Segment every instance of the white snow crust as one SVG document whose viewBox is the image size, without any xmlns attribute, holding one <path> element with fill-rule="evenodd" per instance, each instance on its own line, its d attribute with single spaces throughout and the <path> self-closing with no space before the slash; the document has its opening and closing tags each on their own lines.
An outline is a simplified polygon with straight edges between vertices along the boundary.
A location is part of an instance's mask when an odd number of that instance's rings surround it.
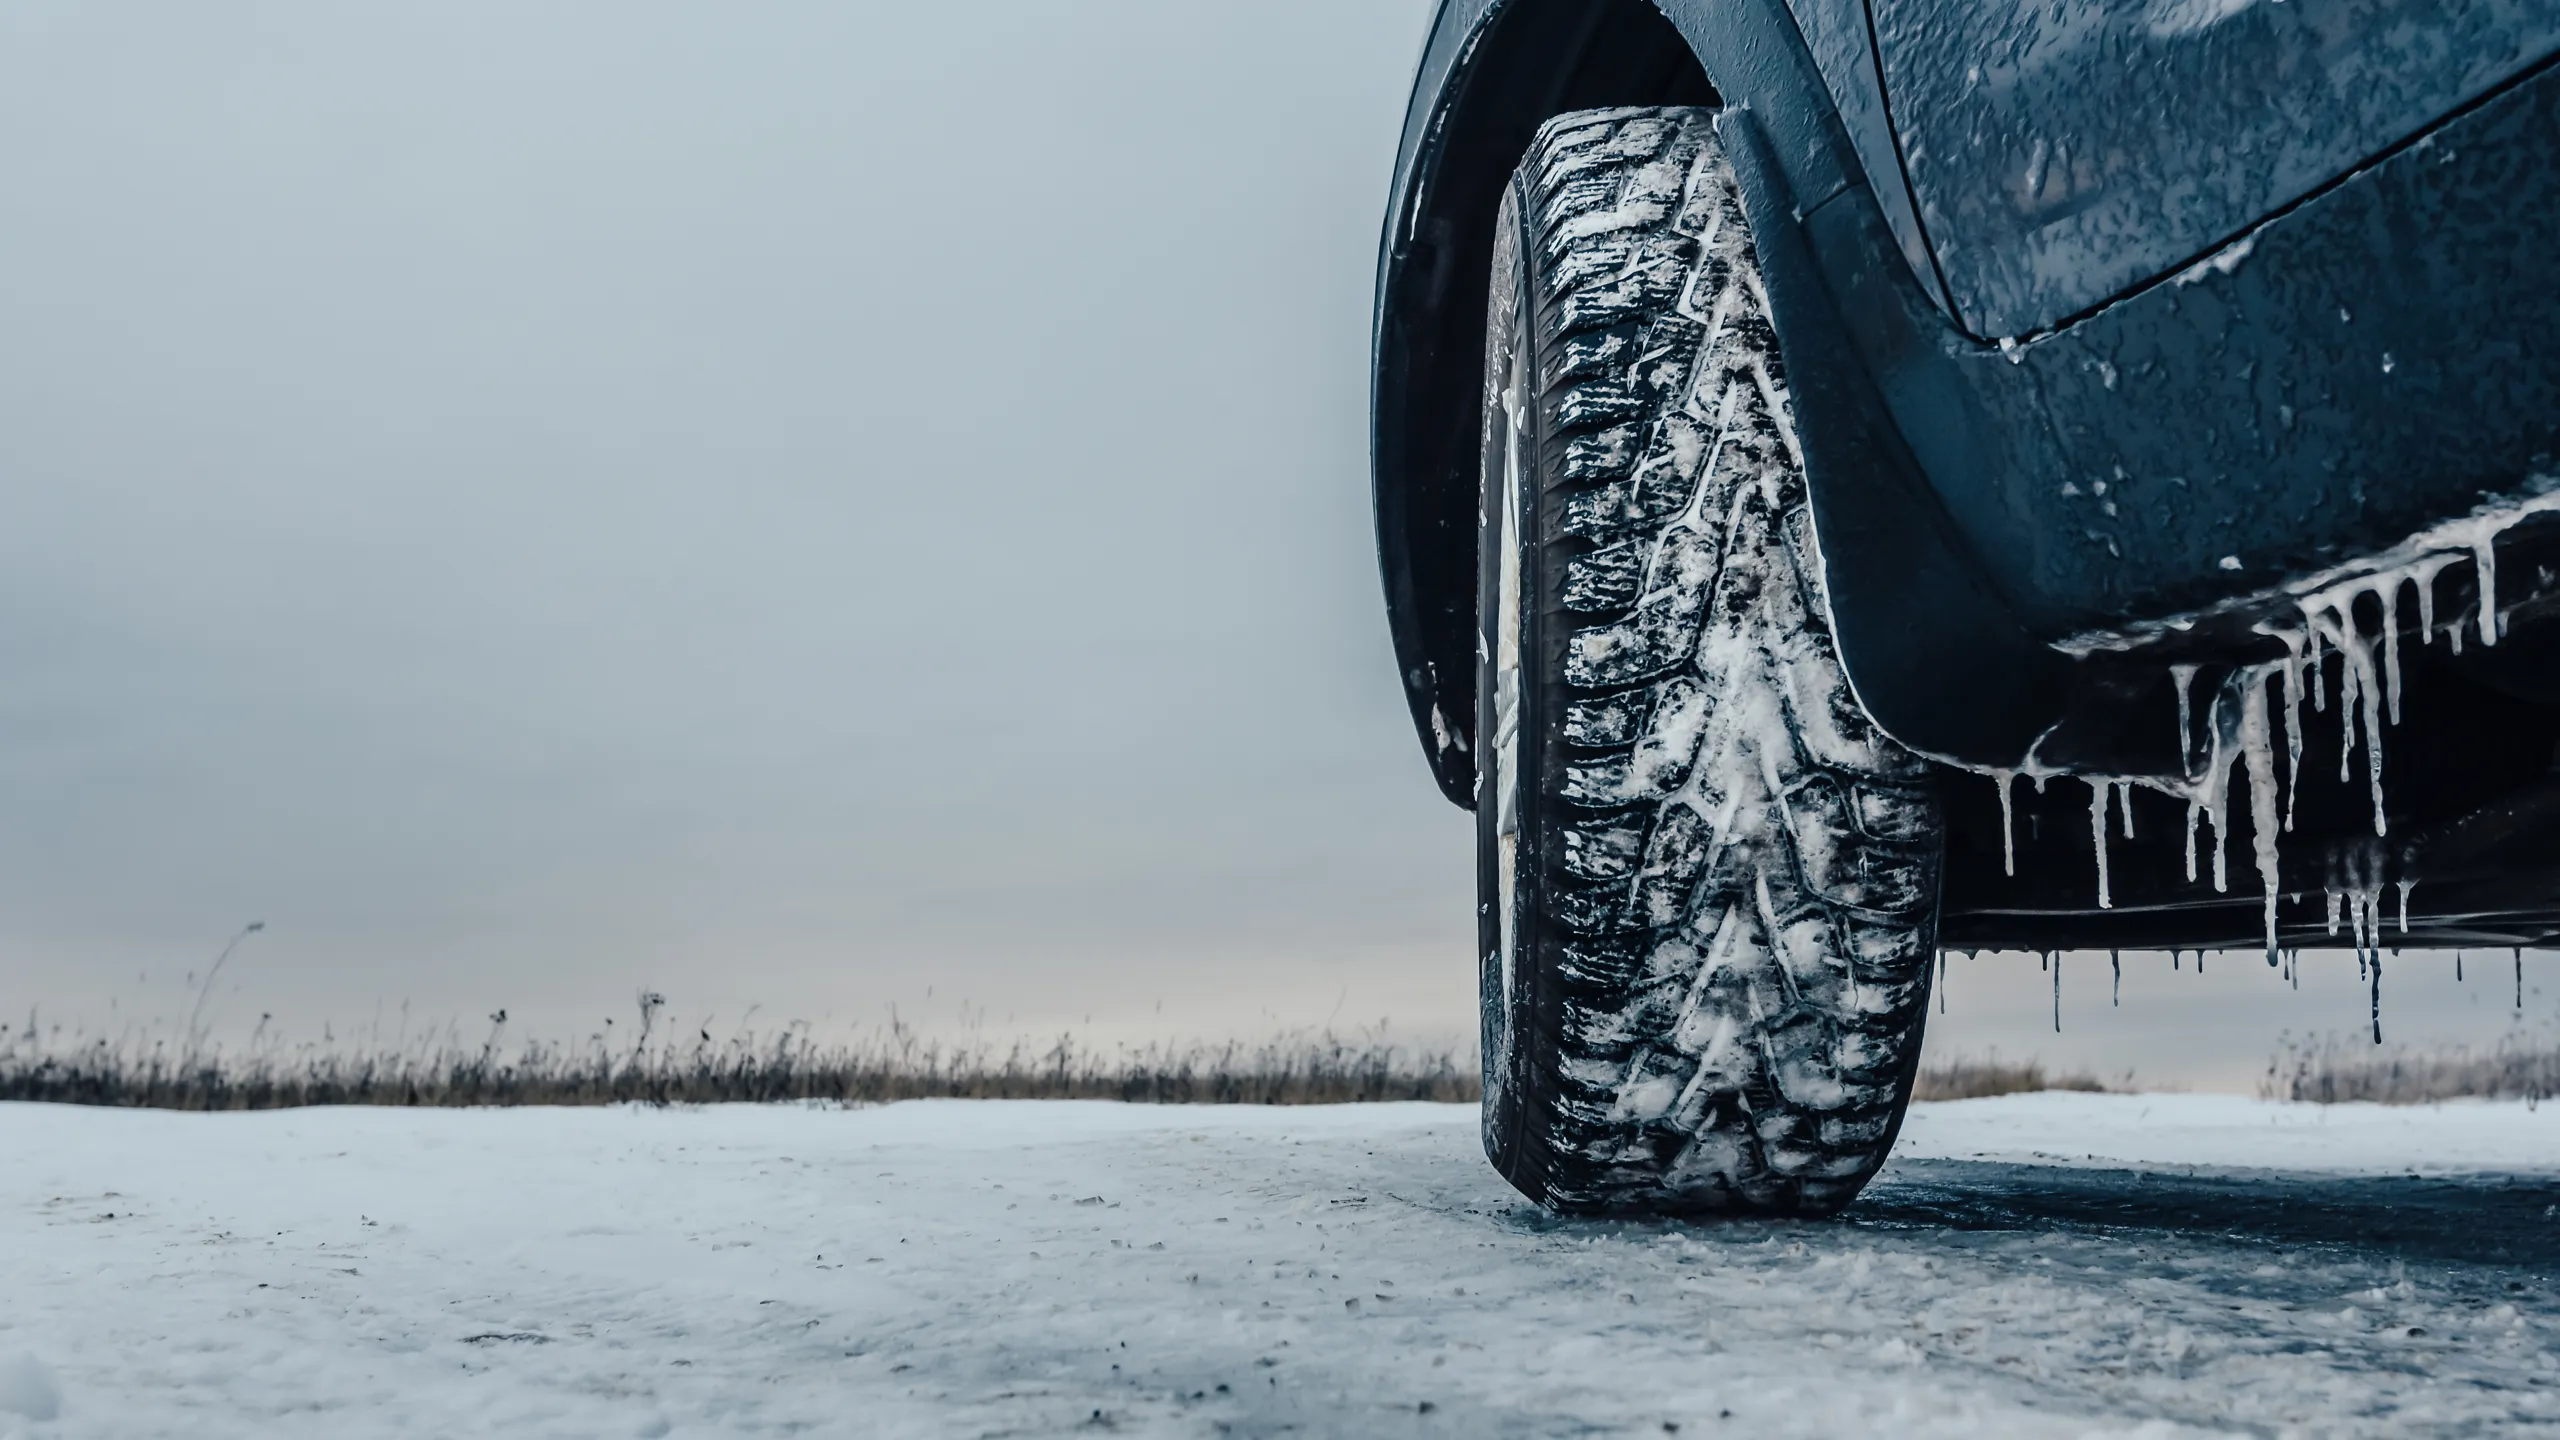
<svg viewBox="0 0 2560 1440">
<path fill-rule="evenodd" d="M 1915 1107 L 1895 1161 L 1843 1222 L 1682 1224 L 1559 1221 L 1518 1200 L 1481 1161 L 1472 1107 L 1388 1106 L 1285 1110 L 944 1101 L 861 1110 L 312 1111 L 212 1116 L 0 1105 L 0 1436 L 850 1435 L 1851 1436 L 2523 1435 L 2560 1433 L 2552 1264 L 2560 1255 L 2560 1109 L 2308 1107 L 2224 1097 L 2044 1095 Z"/>
</svg>

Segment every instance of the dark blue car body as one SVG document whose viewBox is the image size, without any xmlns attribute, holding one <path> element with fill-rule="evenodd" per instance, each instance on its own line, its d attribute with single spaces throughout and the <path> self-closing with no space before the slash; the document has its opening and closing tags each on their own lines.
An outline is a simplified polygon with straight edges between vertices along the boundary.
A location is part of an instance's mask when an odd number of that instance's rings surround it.
<svg viewBox="0 0 2560 1440">
<path fill-rule="evenodd" d="M 2281 653 L 2259 622 L 2306 580 L 2560 475 L 2560 0 L 1445 0 L 1425 49 L 1399 156 L 1378 281 L 1374 388 L 1376 509 L 1391 621 L 1414 718 L 1445 793 L 1471 802 L 1478 389 L 1490 227 L 1500 189 L 1537 124 L 1564 110 L 1619 104 L 1713 104 L 1743 185 L 1795 400 L 1840 652 L 1862 705 L 1906 746 L 1973 769 L 2170 777 L 2190 767 L 2170 674 L 2231 670 Z M 2560 935 L 2560 628 L 2538 617 L 2559 548 L 2539 518 L 2505 537 L 2507 644 L 2411 650 L 2408 712 L 2393 737 L 2393 864 L 2442 898 L 2409 944 L 2539 944 Z M 2024 800 L 2029 853 L 2005 875 L 1991 788 L 1952 784 L 1943 934 L 1947 945 L 2212 945 L 2255 938 L 2255 902 L 2121 880 L 2112 913 L 2091 908 L 2085 819 L 2077 858 L 2034 839 L 2069 819 Z M 2353 804 L 2308 798 L 2286 877 L 2316 891 L 2361 823 Z"/>
</svg>

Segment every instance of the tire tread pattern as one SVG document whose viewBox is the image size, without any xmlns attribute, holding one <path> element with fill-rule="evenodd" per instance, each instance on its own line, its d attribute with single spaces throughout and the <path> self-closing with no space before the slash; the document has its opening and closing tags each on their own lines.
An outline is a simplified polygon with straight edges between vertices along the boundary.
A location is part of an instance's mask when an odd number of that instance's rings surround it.
<svg viewBox="0 0 2560 1440">
<path fill-rule="evenodd" d="M 1705 110 L 1630 109 L 1565 115 L 1543 127 L 1513 183 L 1531 299 L 1542 451 L 1537 463 L 1538 622 L 1560 638 L 1541 682 L 1553 741 L 1523 752 L 1544 820 L 1533 833 L 1539 902 L 1522 941 L 1541 998 L 1514 1022 L 1535 1031 L 1503 1045 L 1524 1119 L 1495 1162 L 1530 1196 L 1563 1211 L 1824 1213 L 1849 1201 L 1884 1160 L 1913 1083 L 1934 951 L 1940 822 L 1924 765 L 1872 727 L 1850 693 L 1831 638 L 1783 368 L 1734 178 Z"/>
</svg>

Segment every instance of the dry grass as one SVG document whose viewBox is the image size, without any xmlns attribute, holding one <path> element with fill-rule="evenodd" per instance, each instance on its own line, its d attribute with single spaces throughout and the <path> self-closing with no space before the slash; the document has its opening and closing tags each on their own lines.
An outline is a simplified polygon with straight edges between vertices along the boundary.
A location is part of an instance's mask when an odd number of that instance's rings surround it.
<svg viewBox="0 0 2560 1440">
<path fill-rule="evenodd" d="M 2039 1061 L 2001 1062 L 1996 1056 L 1978 1060 L 1959 1059 L 1940 1064 L 1924 1064 L 1919 1074 L 1914 1096 L 1917 1100 L 1962 1100 L 2044 1091 L 2106 1092 L 2107 1086 L 2088 1074 L 2050 1075 Z"/>
<path fill-rule="evenodd" d="M 826 1044 L 798 1025 L 715 1040 L 706 1028 L 677 1033 L 663 1021 L 664 999 L 643 993 L 631 1039 L 616 1045 L 611 1024 L 583 1045 L 507 1041 L 503 1011 L 478 1043 L 463 1043 L 452 1029 L 422 1041 L 284 1044 L 262 1035 L 235 1052 L 187 1038 L 106 1038 L 26 1025 L 0 1031 L 0 1100 L 193 1110 L 260 1110 L 316 1105 L 471 1106 L 646 1104 L 801 1101 L 866 1103 L 925 1098 L 1102 1099 L 1138 1103 L 1292 1105 L 1393 1101 L 1477 1102 L 1482 1090 L 1472 1054 L 1393 1043 L 1382 1033 L 1300 1033 L 1260 1043 L 1165 1044 L 1107 1049 L 1067 1037 L 1045 1045 L 925 1041 L 897 1022 L 868 1039 Z M 2420 1052 L 2334 1038 L 2287 1044 L 2259 1084 L 2262 1097 L 2318 1103 L 2422 1104 L 2464 1098 L 2540 1101 L 2560 1095 L 2560 1038 L 2516 1032 L 2492 1046 Z M 1914 1098 L 1958 1100 L 2043 1091 L 2101 1092 L 2133 1087 L 1992 1056 L 1923 1064 Z"/>
<path fill-rule="evenodd" d="M 452 1036 L 412 1043 L 299 1046 L 255 1042 L 238 1054 L 194 1045 L 41 1034 L 36 1024 L 0 1034 L 0 1100 L 203 1111 L 274 1109 L 316 1105 L 459 1106 L 586 1105 L 806 1101 L 865 1103 L 925 1098 L 1102 1099 L 1141 1103 L 1292 1105 L 1382 1101 L 1475 1101 L 1481 1090 L 1471 1057 L 1392 1044 L 1381 1035 L 1299 1034 L 1260 1044 L 1172 1044 L 1105 1050 L 1065 1038 L 1044 1047 L 926 1042 L 896 1023 L 871 1040 L 819 1043 L 802 1026 L 715 1041 L 707 1030 L 673 1036 L 659 1020 L 663 1000 L 644 994 L 637 1039 L 618 1046 L 599 1035 L 582 1046 L 505 1042 L 503 1011 L 477 1046 Z"/>
<path fill-rule="evenodd" d="M 2462 1047 L 2426 1052 L 2376 1047 L 2360 1040 L 2331 1038 L 2287 1045 L 2272 1062 L 2259 1088 L 2262 1097 L 2316 1103 L 2422 1104 L 2469 1098 L 2539 1102 L 2560 1094 L 2560 1040 L 2517 1032 L 2484 1049 Z"/>
<path fill-rule="evenodd" d="M 452 1028 L 422 1040 L 337 1040 L 290 1046 L 261 1033 L 235 1052 L 190 1037 L 110 1039 L 27 1024 L 0 1032 L 0 1100 L 203 1111 L 280 1109 L 314 1105 L 481 1106 L 750 1103 L 792 1101 L 875 1103 L 924 1098 L 1101 1099 L 1136 1103 L 1294 1105 L 1393 1101 L 1477 1102 L 1482 1090 L 1473 1054 L 1395 1044 L 1383 1034 L 1299 1033 L 1260 1043 L 1162 1044 L 1106 1049 L 1067 1036 L 1045 1045 L 953 1043 L 923 1039 L 897 1021 L 867 1039 L 820 1043 L 802 1025 L 715 1040 L 708 1029 L 669 1027 L 661 996 L 641 994 L 636 1026 L 605 1025 L 583 1045 L 507 1040 L 504 1011 L 476 1043 L 464 1042 Z M 1964 1099 L 2047 1090 L 2100 1091 L 2108 1088 L 2090 1075 L 2051 1075 L 2039 1061 L 2005 1062 L 1995 1056 L 1923 1066 L 1916 1099 Z"/>
</svg>

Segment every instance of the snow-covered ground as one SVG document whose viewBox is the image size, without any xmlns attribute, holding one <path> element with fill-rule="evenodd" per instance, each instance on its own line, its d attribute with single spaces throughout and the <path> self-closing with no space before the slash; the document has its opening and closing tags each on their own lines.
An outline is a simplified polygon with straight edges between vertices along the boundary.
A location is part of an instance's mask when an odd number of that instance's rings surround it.
<svg viewBox="0 0 2560 1440">
<path fill-rule="evenodd" d="M 2282 1106 L 2220 1096 L 2042 1096 L 1917 1107 L 1893 1167 L 1842 1223 L 1686 1225 L 1562 1222 L 1520 1202 L 1481 1162 L 1471 1110 L 1426 1105 L 1275 1110 L 944 1102 L 861 1110 L 323 1111 L 207 1116 L 0 1106 L 0 1435 L 114 1437 L 457 1435 L 1319 1435 L 2050 1436 L 2559 1434 L 2560 1110 L 2484 1105 L 2393 1111 Z"/>
</svg>

